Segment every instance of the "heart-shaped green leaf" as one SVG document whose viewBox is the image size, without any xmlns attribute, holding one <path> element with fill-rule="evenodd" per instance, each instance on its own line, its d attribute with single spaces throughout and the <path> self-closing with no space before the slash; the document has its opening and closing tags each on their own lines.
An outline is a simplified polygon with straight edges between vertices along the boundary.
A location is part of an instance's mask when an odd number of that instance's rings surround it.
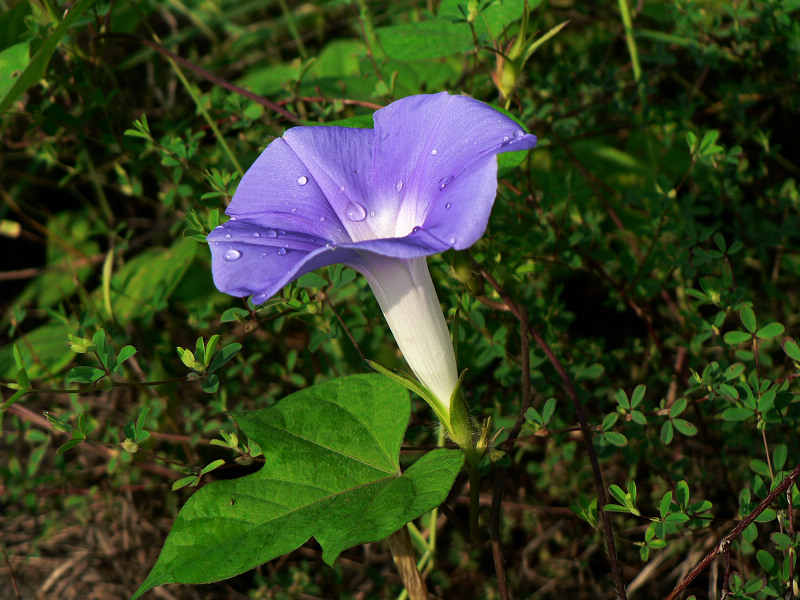
<svg viewBox="0 0 800 600">
<path fill-rule="evenodd" d="M 411 409 L 408 394 L 399 384 L 379 375 L 355 375 L 326 382 L 293 394 L 270 408 L 234 415 L 243 432 L 264 450 L 265 465 L 259 472 L 234 480 L 212 482 L 196 492 L 181 510 L 151 573 L 134 596 L 134 600 L 154 586 L 169 583 L 207 583 L 235 576 L 299 547 L 313 536 L 322 545 L 324 560 L 330 565 L 343 550 L 358 544 L 380 540 L 444 501 L 464 460 L 461 451 L 438 449 L 426 454 L 402 474 L 398 454 Z"/>
</svg>

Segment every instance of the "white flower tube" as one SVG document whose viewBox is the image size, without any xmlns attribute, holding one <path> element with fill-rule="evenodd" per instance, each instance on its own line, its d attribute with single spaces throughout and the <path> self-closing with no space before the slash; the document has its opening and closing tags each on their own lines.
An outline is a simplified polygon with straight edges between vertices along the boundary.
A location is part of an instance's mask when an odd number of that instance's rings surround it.
<svg viewBox="0 0 800 600">
<path fill-rule="evenodd" d="M 453 347 L 448 330 L 429 271 L 425 257 L 406 259 L 380 257 L 373 254 L 364 257 L 369 264 L 369 268 L 359 268 L 367 280 L 384 314 L 386 320 L 407 363 L 421 383 L 430 390 L 445 409 L 445 414 L 450 414 L 450 401 L 458 381 L 458 375 Z"/>
</svg>

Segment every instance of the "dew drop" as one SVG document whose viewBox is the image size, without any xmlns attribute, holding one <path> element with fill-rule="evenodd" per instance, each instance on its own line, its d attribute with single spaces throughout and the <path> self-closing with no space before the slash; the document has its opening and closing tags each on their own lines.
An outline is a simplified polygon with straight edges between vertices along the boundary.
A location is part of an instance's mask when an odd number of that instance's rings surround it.
<svg viewBox="0 0 800 600">
<path fill-rule="evenodd" d="M 238 260 L 242 255 L 240 251 L 233 249 L 228 249 L 223 255 L 223 257 L 226 261 L 231 262 Z"/>
<path fill-rule="evenodd" d="M 451 175 L 450 175 L 439 180 L 439 189 L 442 190 L 455 178 Z"/>
<path fill-rule="evenodd" d="M 334 241 L 331 241 L 326 244 L 326 247 L 331 250 L 335 249 L 337 245 L 338 244 Z"/>
<path fill-rule="evenodd" d="M 403 187 L 403 183 L 402 179 L 398 179 L 395 186 L 397 191 L 399 192 L 401 191 Z"/>
<path fill-rule="evenodd" d="M 452 245 L 456 243 L 456 239 L 455 237 L 451 237 L 449 241 L 450 244 Z"/>
<path fill-rule="evenodd" d="M 292 214 L 295 214 L 297 212 L 297 208 L 293 208 L 291 211 Z"/>
<path fill-rule="evenodd" d="M 320 222 L 324 222 L 325 221 L 325 217 L 323 216 L 322 216 L 319 218 Z"/>
<path fill-rule="evenodd" d="M 286 250 L 285 248 L 280 248 L 277 250 L 277 254 L 280 255 L 285 255 L 287 251 Z"/>
<path fill-rule="evenodd" d="M 237 219 L 237 217 L 235 216 L 231 216 L 230 219 L 230 221 L 236 221 Z"/>
<path fill-rule="evenodd" d="M 521 130 L 516 130 L 513 134 L 514 138 L 518 140 L 523 138 L 525 136 L 525 132 Z"/>
<path fill-rule="evenodd" d="M 271 238 L 275 238 L 277 237 L 277 233 L 273 230 L 269 229 L 267 229 L 266 233 L 267 237 Z"/>
<path fill-rule="evenodd" d="M 509 137 L 507 136 L 503 136 L 502 140 L 504 143 L 509 141 Z"/>
<path fill-rule="evenodd" d="M 343 185 L 339 187 L 341 193 L 342 191 L 342 194 L 345 190 L 345 186 Z"/>
<path fill-rule="evenodd" d="M 218 242 L 214 242 L 215 247 L 216 246 L 218 246 L 221 244 Z"/>
<path fill-rule="evenodd" d="M 301 176 L 297 178 L 297 183 L 300 185 L 304 185 L 308 182 L 308 178 L 305 176 Z"/>
<path fill-rule="evenodd" d="M 279 230 L 278 233 L 280 235 L 286 235 L 286 232 L 282 230 Z"/>
<path fill-rule="evenodd" d="M 416 226 L 412 229 L 412 233 L 414 233 L 418 232 L 421 228 L 420 226 Z"/>
<path fill-rule="evenodd" d="M 259 258 L 263 258 L 268 255 L 267 254 L 265 251 L 265 253 L 261 253 L 259 256 Z"/>
<path fill-rule="evenodd" d="M 370 216 L 373 217 L 374 217 L 376 213 L 375 212 L 373 209 L 371 212 L 370 210 Z"/>
<path fill-rule="evenodd" d="M 223 228 L 223 226 L 221 225 L 219 225 L 215 227 L 214 230 L 218 230 Z"/>
<path fill-rule="evenodd" d="M 347 217 L 350 221 L 357 222 L 363 221 L 367 217 L 367 212 L 364 207 L 360 204 L 354 202 L 350 202 L 347 206 L 345 212 Z"/>
<path fill-rule="evenodd" d="M 438 150 L 435 148 L 431 150 L 431 154 L 435 156 L 436 155 L 438 154 Z"/>
<path fill-rule="evenodd" d="M 225 234 L 225 239 L 229 239 L 231 238 L 231 234 Z"/>
<path fill-rule="evenodd" d="M 451 208 L 452 204 L 451 202 L 447 202 L 445 205 L 445 209 L 448 210 Z"/>
<path fill-rule="evenodd" d="M 381 134 L 381 140 L 384 140 L 388 138 L 390 134 L 388 132 L 384 132 L 386 133 Z"/>
<path fill-rule="evenodd" d="M 256 232 L 255 231 L 252 235 L 252 237 L 257 238 L 259 238 L 260 237 L 260 233 Z"/>
<path fill-rule="evenodd" d="M 267 298 L 266 294 L 262 294 L 264 293 L 254 296 L 254 301 L 258 303 L 263 302 Z"/>
</svg>

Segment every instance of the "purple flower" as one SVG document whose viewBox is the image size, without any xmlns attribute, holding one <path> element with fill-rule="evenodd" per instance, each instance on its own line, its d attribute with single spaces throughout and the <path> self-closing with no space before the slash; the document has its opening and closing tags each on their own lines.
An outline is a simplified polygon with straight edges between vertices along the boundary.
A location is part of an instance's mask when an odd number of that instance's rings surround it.
<svg viewBox="0 0 800 600">
<path fill-rule="evenodd" d="M 374 130 L 333 127 L 294 127 L 272 142 L 245 174 L 226 212 L 232 219 L 209 234 L 214 281 L 219 290 L 235 296 L 253 296 L 253 303 L 262 303 L 299 276 L 332 263 L 344 263 L 365 275 L 412 370 L 449 413 L 450 397 L 457 383 L 457 371 L 448 332 L 424 258 L 451 248 L 466 249 L 483 234 L 497 192 L 497 153 L 534 148 L 537 137 L 524 132 L 516 122 L 478 100 L 444 93 L 406 97 L 374 113 Z"/>
</svg>

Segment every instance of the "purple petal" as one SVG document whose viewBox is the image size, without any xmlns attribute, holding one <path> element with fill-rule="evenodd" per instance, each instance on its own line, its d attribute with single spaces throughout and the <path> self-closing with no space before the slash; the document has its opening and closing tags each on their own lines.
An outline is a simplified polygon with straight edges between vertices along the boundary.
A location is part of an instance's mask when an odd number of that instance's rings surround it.
<svg viewBox="0 0 800 600">
<path fill-rule="evenodd" d="M 296 127 L 272 142 L 245 174 L 227 211 L 232 220 L 209 234 L 214 282 L 221 291 L 237 296 L 255 295 L 254 302 L 261 303 L 302 274 L 339 261 L 362 271 L 370 267 L 369 254 L 406 259 L 434 254 L 452 247 L 462 250 L 475 242 L 484 232 L 496 193 L 497 153 L 535 147 L 536 137 L 523 132 L 515 122 L 480 101 L 444 93 L 404 98 L 374 113 L 375 130 L 334 127 Z"/>
<path fill-rule="evenodd" d="M 395 102 L 375 113 L 375 171 L 380 174 L 380 180 L 376 177 L 376 191 L 382 198 L 397 192 L 397 182 L 402 181 L 402 193 L 393 219 L 397 224 L 396 235 L 402 236 L 416 226 L 431 227 L 431 233 L 451 246 L 462 249 L 471 245 L 483 234 L 496 193 L 496 154 L 508 151 L 530 149 L 536 145 L 536 137 L 525 133 L 516 122 L 489 106 L 472 98 L 441 93 L 434 95 L 411 96 Z"/>
</svg>

